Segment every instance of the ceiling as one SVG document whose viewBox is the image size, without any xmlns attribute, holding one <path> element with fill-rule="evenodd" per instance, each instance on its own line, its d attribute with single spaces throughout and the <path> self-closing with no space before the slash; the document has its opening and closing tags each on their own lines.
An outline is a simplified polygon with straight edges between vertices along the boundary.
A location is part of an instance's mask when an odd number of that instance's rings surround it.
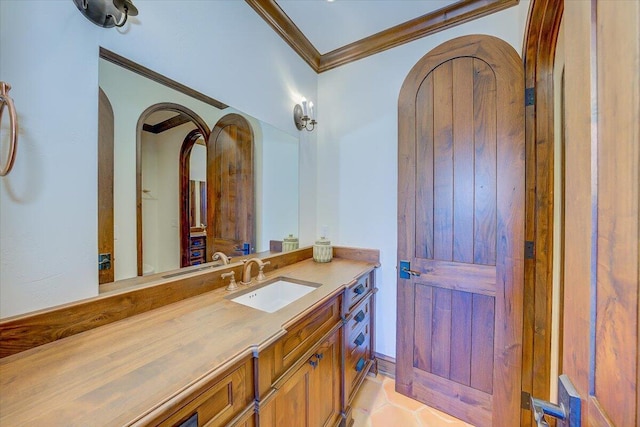
<svg viewBox="0 0 640 427">
<path fill-rule="evenodd" d="M 518 0 L 318 0 L 245 0 L 316 72 L 320 73 L 446 29 L 518 4 Z"/>
<path fill-rule="evenodd" d="M 276 2 L 322 55 L 356 41 L 423 15 L 430 13 L 457 2 L 459 0 L 375 0 L 371 1 L 357 0 L 335 0 L 331 2 L 326 0 L 276 0 Z"/>
</svg>

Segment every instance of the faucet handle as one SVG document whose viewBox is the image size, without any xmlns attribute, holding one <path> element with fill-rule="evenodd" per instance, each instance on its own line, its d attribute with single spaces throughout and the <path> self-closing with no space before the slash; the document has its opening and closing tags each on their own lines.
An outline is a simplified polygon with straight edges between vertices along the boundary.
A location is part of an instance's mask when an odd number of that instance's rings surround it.
<svg viewBox="0 0 640 427">
<path fill-rule="evenodd" d="M 259 268 L 259 272 L 257 277 L 257 281 L 260 282 L 266 280 L 266 276 L 264 274 L 264 270 L 263 272 L 264 266 L 271 264 L 271 263 L 272 262 L 268 261 L 260 264 Z"/>
<path fill-rule="evenodd" d="M 224 279 L 230 276 L 230 280 L 229 284 L 226 289 L 227 291 L 231 291 L 235 290 L 239 287 L 238 286 L 235 280 L 235 273 L 236 272 L 232 271 L 230 272 L 221 274 L 221 278 Z"/>
</svg>

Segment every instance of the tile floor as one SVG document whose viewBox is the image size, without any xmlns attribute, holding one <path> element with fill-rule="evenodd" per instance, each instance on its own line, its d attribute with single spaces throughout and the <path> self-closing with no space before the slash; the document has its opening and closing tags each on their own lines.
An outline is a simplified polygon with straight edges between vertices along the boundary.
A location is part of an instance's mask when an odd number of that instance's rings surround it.
<svg viewBox="0 0 640 427">
<path fill-rule="evenodd" d="M 400 394 L 395 392 L 395 383 L 393 379 L 379 374 L 375 377 L 369 374 L 366 378 L 353 402 L 353 409 L 354 427 L 474 427 L 469 424 Z"/>
</svg>

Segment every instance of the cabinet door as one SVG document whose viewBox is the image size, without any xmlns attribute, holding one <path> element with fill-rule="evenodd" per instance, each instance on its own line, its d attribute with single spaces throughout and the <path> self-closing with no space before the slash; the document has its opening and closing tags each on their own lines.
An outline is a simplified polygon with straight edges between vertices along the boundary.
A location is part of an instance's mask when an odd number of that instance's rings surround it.
<svg viewBox="0 0 640 427">
<path fill-rule="evenodd" d="M 313 369 L 311 365 L 307 363 L 299 368 L 282 386 L 277 392 L 276 396 L 260 410 L 259 423 L 261 427 L 304 427 L 308 426 L 309 414 L 309 403 L 310 381 Z"/>
<path fill-rule="evenodd" d="M 332 426 L 336 424 L 340 416 L 340 381 L 341 377 L 340 368 L 340 335 L 341 329 L 337 329 L 329 338 L 319 345 L 313 355 L 276 391 L 276 395 L 266 404 L 260 408 L 259 423 L 261 427 L 313 427 Z"/>
<path fill-rule="evenodd" d="M 309 427 L 317 427 L 335 425 L 340 415 L 340 381 L 341 377 L 340 372 L 341 367 L 340 362 L 340 335 L 341 329 L 339 329 L 317 349 L 316 354 L 310 359 L 314 364 L 311 374 L 311 382 L 309 407 L 310 415 Z"/>
</svg>

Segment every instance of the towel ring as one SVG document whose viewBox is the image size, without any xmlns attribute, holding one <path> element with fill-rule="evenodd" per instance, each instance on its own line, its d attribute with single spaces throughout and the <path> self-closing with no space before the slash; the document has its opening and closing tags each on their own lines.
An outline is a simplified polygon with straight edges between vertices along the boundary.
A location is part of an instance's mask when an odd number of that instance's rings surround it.
<svg viewBox="0 0 640 427">
<path fill-rule="evenodd" d="M 9 90 L 12 89 L 10 85 L 4 82 L 0 82 L 0 126 L 2 122 L 2 115 L 6 104 L 7 108 L 8 107 L 10 123 L 11 135 L 7 160 L 4 166 L 0 167 L 0 176 L 6 176 L 12 169 L 15 159 L 17 142 L 18 128 L 17 118 L 13 101 L 8 95 Z"/>
</svg>

